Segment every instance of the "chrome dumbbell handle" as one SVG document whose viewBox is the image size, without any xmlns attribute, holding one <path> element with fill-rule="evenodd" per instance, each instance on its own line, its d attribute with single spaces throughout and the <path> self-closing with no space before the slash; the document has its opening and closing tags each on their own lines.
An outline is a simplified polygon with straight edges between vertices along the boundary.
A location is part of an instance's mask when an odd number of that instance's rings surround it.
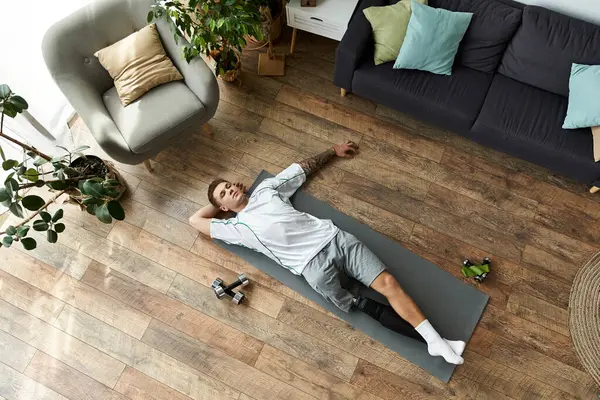
<svg viewBox="0 0 600 400">
<path fill-rule="evenodd" d="M 243 274 L 239 274 L 237 280 L 229 285 L 223 288 L 225 293 L 229 290 L 233 289 L 239 286 L 244 286 L 248 285 L 249 281 L 245 275 Z"/>
</svg>

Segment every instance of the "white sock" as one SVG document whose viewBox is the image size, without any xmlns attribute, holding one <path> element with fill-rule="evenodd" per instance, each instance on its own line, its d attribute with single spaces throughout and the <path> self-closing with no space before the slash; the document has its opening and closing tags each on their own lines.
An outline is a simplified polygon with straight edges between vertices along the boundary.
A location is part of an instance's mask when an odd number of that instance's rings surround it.
<svg viewBox="0 0 600 400">
<path fill-rule="evenodd" d="M 455 341 L 444 339 L 443 340 L 450 346 L 454 352 L 456 354 L 460 356 L 462 355 L 467 344 L 463 341 Z"/>
<path fill-rule="evenodd" d="M 426 319 L 418 325 L 415 329 L 425 340 L 428 345 L 428 351 L 431 356 L 442 356 L 448 363 L 455 364 L 463 364 L 464 361 L 462 357 L 456 354 L 452 348 L 439 334 L 433 327 L 430 322 Z"/>
</svg>

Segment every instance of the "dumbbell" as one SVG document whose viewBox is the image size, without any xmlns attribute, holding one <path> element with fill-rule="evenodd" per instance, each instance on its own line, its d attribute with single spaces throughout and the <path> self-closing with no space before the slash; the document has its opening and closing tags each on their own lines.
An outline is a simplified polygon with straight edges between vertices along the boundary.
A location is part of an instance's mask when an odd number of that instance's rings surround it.
<svg viewBox="0 0 600 400">
<path fill-rule="evenodd" d="M 239 274 L 237 280 L 231 284 L 225 287 L 222 286 L 224 281 L 217 277 L 213 282 L 211 286 L 217 298 L 222 299 L 225 295 L 229 295 L 232 299 L 235 304 L 239 304 L 243 300 L 245 296 L 243 292 L 235 292 L 231 290 L 239 286 L 245 286 L 249 284 L 249 280 L 247 278 L 244 274 Z"/>
<path fill-rule="evenodd" d="M 226 292 L 224 293 L 232 297 L 232 301 L 237 304 L 238 304 L 243 300 L 244 296 L 245 295 L 241 292 L 234 292 L 231 290 L 224 291 L 226 290 L 221 286 L 223 282 L 220 278 L 216 278 L 213 282 L 211 286 L 215 292 L 215 294 L 220 300 L 223 296 L 219 297 L 219 293 L 221 293 L 221 290 Z"/>
<path fill-rule="evenodd" d="M 475 277 L 475 280 L 481 283 L 487 276 L 489 272 L 484 272 L 482 275 Z M 489 257 L 484 257 L 483 262 L 482 260 L 482 265 L 488 266 L 488 270 L 491 263 L 491 261 Z"/>
<path fill-rule="evenodd" d="M 491 264 L 491 258 L 485 257 L 481 264 L 477 265 L 472 263 L 468 258 L 463 261 L 463 267 L 462 271 L 464 276 L 473 277 L 477 282 L 482 283 L 487 276 L 490 270 L 489 268 Z M 473 266 L 477 267 L 482 272 L 478 274 L 478 273 L 468 269 Z"/>
<path fill-rule="evenodd" d="M 243 274 L 238 275 L 238 280 L 229 285 L 225 287 L 222 287 L 223 281 L 219 278 L 213 282 L 213 288 L 216 296 L 221 300 L 226 294 L 232 297 L 232 301 L 236 304 L 242 302 L 245 297 L 244 292 L 234 292 L 232 289 L 238 286 L 246 286 L 249 282 L 248 278 Z M 219 283 L 215 286 L 214 284 Z"/>
</svg>

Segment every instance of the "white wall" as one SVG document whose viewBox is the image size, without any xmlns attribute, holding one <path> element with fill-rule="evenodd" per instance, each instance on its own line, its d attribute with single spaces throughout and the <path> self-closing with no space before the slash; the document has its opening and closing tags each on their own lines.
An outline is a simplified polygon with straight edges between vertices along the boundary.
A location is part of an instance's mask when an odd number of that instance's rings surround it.
<svg viewBox="0 0 600 400">
<path fill-rule="evenodd" d="M 0 84 L 7 84 L 13 92 L 24 97 L 29 104 L 29 112 L 58 140 L 54 143 L 41 135 L 21 114 L 14 119 L 4 118 L 4 129 L 6 133 L 30 144 L 47 153 L 56 153 L 55 144 L 61 144 L 69 148 L 73 147 L 66 122 L 73 110 L 60 90 L 53 81 L 46 67 L 41 50 L 41 43 L 45 31 L 55 22 L 91 1 L 92 0 L 28 0 L 0 0 L 0 12 L 3 18 L 0 24 L 0 73 Z M 3 140 L 0 143 L 7 157 L 19 160 L 22 153 L 20 148 Z M 0 170 L 0 183 L 8 175 L 8 171 Z M 0 214 L 7 209 L 0 206 Z"/>
<path fill-rule="evenodd" d="M 48 28 L 54 23 L 92 0 L 32 0 L 28 1 L 20 0 L 0 0 L 1 15 L 5 17 L 0 23 L 0 80 L 0 84 L 7 84 L 13 92 L 25 98 L 29 105 L 29 112 L 47 129 L 57 138 L 69 133 L 65 122 L 72 112 L 72 108 L 52 79 L 47 69 L 42 55 L 41 46 L 43 36 Z M 15 128 L 15 133 L 24 133 L 21 129 Z M 22 116 L 18 116 L 14 121 L 22 121 Z M 24 130 L 30 130 L 25 123 Z M 26 21 L 21 17 L 26 15 Z"/>
<path fill-rule="evenodd" d="M 598 24 L 600 24 L 600 0 L 517 0 L 520 2 L 528 4 L 541 6 L 553 10 L 560 12 L 564 14 L 584 20 Z"/>
</svg>

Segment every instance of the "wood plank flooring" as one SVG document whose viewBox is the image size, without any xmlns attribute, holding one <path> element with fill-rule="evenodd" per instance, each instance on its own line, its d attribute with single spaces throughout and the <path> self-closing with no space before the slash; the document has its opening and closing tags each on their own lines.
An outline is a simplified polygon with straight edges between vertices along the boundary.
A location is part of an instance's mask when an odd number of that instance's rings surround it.
<svg viewBox="0 0 600 400">
<path fill-rule="evenodd" d="M 0 248 L 0 399 L 81 399 L 140 400 L 231 399 L 248 400 L 281 399 L 366 400 L 405 399 L 595 399 L 600 391 L 580 364 L 572 348 L 568 324 L 568 295 L 577 269 L 597 251 L 600 238 L 600 196 L 587 194 L 586 188 L 539 167 L 495 151 L 354 95 L 342 97 L 331 81 L 336 42 L 299 31 L 295 54 L 288 57 L 285 77 L 268 78 L 256 76 L 257 52 L 245 52 L 241 85 L 220 82 L 221 101 L 209 135 L 198 126 L 198 132 L 152 158 L 153 174 L 140 165 L 116 164 L 130 188 L 124 200 L 127 220 L 107 226 L 69 206 L 65 208 L 66 229 L 55 246 L 40 240 L 36 251 Z M 250 184 L 262 169 L 275 173 L 290 164 L 346 139 L 360 143 L 362 153 L 353 160 L 338 159 L 316 174 L 303 189 L 385 234 L 459 278 L 462 258 L 493 258 L 492 275 L 478 288 L 492 297 L 451 381 L 445 384 L 250 265 L 207 240 L 186 224 L 190 214 L 207 203 L 206 188 L 215 176 Z M 228 281 L 244 271 L 253 283 L 246 290 L 248 302 L 240 306 L 215 299 L 209 286 L 217 275 Z M 77 119 L 71 128 L 76 144 L 89 144 L 100 153 L 88 129 Z M 290 36 L 287 29 L 277 49 L 287 50 Z"/>
</svg>

